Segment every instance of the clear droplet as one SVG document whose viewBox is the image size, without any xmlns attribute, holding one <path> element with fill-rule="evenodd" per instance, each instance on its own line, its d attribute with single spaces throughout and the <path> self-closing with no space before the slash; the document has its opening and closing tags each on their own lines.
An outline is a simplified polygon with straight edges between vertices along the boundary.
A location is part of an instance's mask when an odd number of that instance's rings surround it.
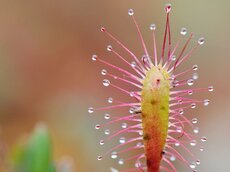
<svg viewBox="0 0 230 172">
<path fill-rule="evenodd" d="M 201 161 L 198 159 L 196 162 L 197 165 L 200 165 Z"/>
<path fill-rule="evenodd" d="M 155 24 L 151 24 L 150 26 L 150 30 L 156 30 L 156 25 Z"/>
<path fill-rule="evenodd" d="M 206 99 L 203 101 L 204 106 L 208 106 L 210 102 L 210 100 Z"/>
<path fill-rule="evenodd" d="M 107 73 L 108 72 L 104 69 L 101 70 L 101 75 L 105 76 Z"/>
<path fill-rule="evenodd" d="M 176 160 L 176 157 L 173 155 L 170 156 L 170 161 L 172 161 L 172 162 Z"/>
<path fill-rule="evenodd" d="M 110 114 L 106 113 L 104 116 L 104 118 L 108 120 L 109 118 L 110 120 Z"/>
<path fill-rule="evenodd" d="M 193 124 L 195 124 L 199 121 L 198 120 L 197 118 L 193 118 L 192 121 Z"/>
<path fill-rule="evenodd" d="M 103 32 L 105 32 L 105 27 L 101 27 L 100 31 L 101 30 Z"/>
<path fill-rule="evenodd" d="M 97 160 L 102 160 L 102 156 L 101 155 L 97 157 Z"/>
<path fill-rule="evenodd" d="M 135 95 L 135 93 L 134 92 L 130 92 L 130 97 L 134 97 Z"/>
<path fill-rule="evenodd" d="M 125 143 L 126 140 L 125 137 L 121 137 L 119 140 L 119 141 L 121 144 Z"/>
<path fill-rule="evenodd" d="M 191 91 L 190 89 L 188 92 L 189 95 L 192 95 L 193 93 L 192 89 Z"/>
<path fill-rule="evenodd" d="M 143 55 L 141 59 L 145 64 L 148 60 L 148 56 L 144 55 Z"/>
<path fill-rule="evenodd" d="M 176 130 L 178 133 L 182 133 L 182 127 L 177 127 Z"/>
<path fill-rule="evenodd" d="M 104 145 L 105 141 L 104 143 L 104 140 L 100 140 L 99 144 L 100 142 L 100 145 Z"/>
<path fill-rule="evenodd" d="M 193 130 L 194 133 L 197 134 L 199 133 L 199 128 L 197 127 L 196 126 Z"/>
<path fill-rule="evenodd" d="M 194 80 L 192 79 L 188 79 L 187 82 L 188 85 L 190 86 L 194 84 Z"/>
<path fill-rule="evenodd" d="M 192 103 L 191 106 L 192 109 L 196 108 L 196 103 Z"/>
<path fill-rule="evenodd" d="M 141 141 L 140 143 L 139 141 L 136 145 L 136 147 L 141 147 L 142 145 Z"/>
<path fill-rule="evenodd" d="M 110 81 L 106 79 L 103 80 L 103 85 L 107 87 L 108 86 L 110 85 Z"/>
<path fill-rule="evenodd" d="M 199 45 L 203 45 L 205 41 L 204 37 L 202 37 L 198 39 L 198 43 Z"/>
<path fill-rule="evenodd" d="M 133 9 L 129 9 L 128 12 L 129 15 L 132 16 L 134 15 L 134 10 Z"/>
<path fill-rule="evenodd" d="M 170 5 L 169 3 L 165 5 L 165 9 L 166 13 L 169 13 L 171 10 L 171 3 Z"/>
<path fill-rule="evenodd" d="M 110 168 L 110 172 L 120 172 L 118 170 L 112 167 Z"/>
<path fill-rule="evenodd" d="M 204 151 L 204 147 L 200 147 L 200 151 L 203 152 Z"/>
<path fill-rule="evenodd" d="M 197 80 L 199 77 L 198 73 L 193 73 L 192 78 L 195 80 Z"/>
<path fill-rule="evenodd" d="M 195 71 L 198 70 L 198 65 L 195 65 L 191 68 Z"/>
<path fill-rule="evenodd" d="M 100 129 L 101 125 L 100 124 L 96 124 L 95 127 L 95 129 L 98 129 L 96 130 Z"/>
<path fill-rule="evenodd" d="M 139 133 L 140 136 L 143 136 L 143 130 L 140 130 Z"/>
<path fill-rule="evenodd" d="M 98 59 L 98 56 L 94 54 L 93 56 L 92 54 L 92 60 L 95 61 Z"/>
<path fill-rule="evenodd" d="M 195 169 L 196 167 L 196 163 L 194 162 L 193 161 L 190 165 L 191 170 L 192 169 Z"/>
<path fill-rule="evenodd" d="M 177 141 L 175 144 L 176 147 L 179 147 L 180 145 L 179 141 L 178 143 Z"/>
<path fill-rule="evenodd" d="M 121 127 L 125 129 L 126 127 L 127 129 L 127 123 L 123 123 L 122 122 Z"/>
<path fill-rule="evenodd" d="M 130 108 L 129 111 L 130 114 L 132 114 L 136 111 L 132 108 Z"/>
<path fill-rule="evenodd" d="M 88 113 L 90 113 L 90 114 L 94 112 L 94 108 L 93 107 L 89 107 L 88 109 Z"/>
<path fill-rule="evenodd" d="M 176 59 L 176 55 L 173 55 L 171 58 L 172 61 L 175 61 Z"/>
<path fill-rule="evenodd" d="M 110 134 L 110 130 L 108 129 L 107 129 L 103 132 L 107 135 L 109 135 Z"/>
<path fill-rule="evenodd" d="M 205 137 L 201 137 L 201 141 L 204 142 L 208 141 L 207 140 L 207 138 Z"/>
<path fill-rule="evenodd" d="M 112 51 L 112 46 L 110 45 L 107 46 L 107 51 Z"/>
<path fill-rule="evenodd" d="M 181 35 L 186 35 L 187 33 L 187 29 L 183 27 L 182 29 L 181 27 L 181 32 L 180 30 Z"/>
<path fill-rule="evenodd" d="M 111 154 L 111 158 L 114 159 L 116 159 L 118 157 L 117 152 L 112 152 Z"/>
<path fill-rule="evenodd" d="M 191 140 L 190 143 L 191 146 L 196 146 L 197 142 L 196 140 Z"/>
<path fill-rule="evenodd" d="M 213 86 L 209 86 L 208 88 L 209 92 L 211 92 L 215 89 L 214 88 Z"/>
<path fill-rule="evenodd" d="M 182 109 L 180 109 L 179 112 L 180 115 L 184 114 L 184 110 Z"/>
<path fill-rule="evenodd" d="M 113 103 L 113 99 L 114 98 L 110 97 L 107 99 L 108 103 Z"/>
<path fill-rule="evenodd" d="M 123 165 L 124 164 L 124 160 L 123 159 L 119 159 L 118 162 L 119 165 Z"/>
<path fill-rule="evenodd" d="M 135 68 L 136 66 L 136 62 L 134 61 L 132 61 L 130 65 L 131 65 L 131 67 Z"/>
</svg>

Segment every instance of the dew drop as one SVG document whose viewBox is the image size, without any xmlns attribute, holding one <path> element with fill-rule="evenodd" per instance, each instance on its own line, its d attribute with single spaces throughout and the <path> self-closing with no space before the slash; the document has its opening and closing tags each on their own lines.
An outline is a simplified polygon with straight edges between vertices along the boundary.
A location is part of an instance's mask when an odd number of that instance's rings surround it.
<svg viewBox="0 0 230 172">
<path fill-rule="evenodd" d="M 102 160 L 102 156 L 100 154 L 97 158 L 97 160 Z"/>
<path fill-rule="evenodd" d="M 187 29 L 183 27 L 184 28 L 181 28 L 180 34 L 182 35 L 186 35 L 187 33 Z"/>
<path fill-rule="evenodd" d="M 194 84 L 194 80 L 192 79 L 188 79 L 187 82 L 188 85 L 190 86 Z"/>
<path fill-rule="evenodd" d="M 194 162 L 193 161 L 190 165 L 191 170 L 192 169 L 195 169 L 196 167 L 196 163 Z"/>
<path fill-rule="evenodd" d="M 123 159 L 119 159 L 118 162 L 119 165 L 123 165 L 124 164 L 124 160 Z"/>
<path fill-rule="evenodd" d="M 110 81 L 106 79 L 103 80 L 103 85 L 107 87 L 108 86 L 110 85 Z"/>
<path fill-rule="evenodd" d="M 109 104 L 113 103 L 113 99 L 114 98 L 110 97 L 107 99 L 108 103 L 111 103 Z"/>
<path fill-rule="evenodd" d="M 204 151 L 204 147 L 200 147 L 200 151 L 203 152 Z"/>
<path fill-rule="evenodd" d="M 104 116 L 104 118 L 108 120 L 109 118 L 110 120 L 110 114 L 106 113 Z"/>
<path fill-rule="evenodd" d="M 196 140 L 191 140 L 190 143 L 191 146 L 196 146 L 197 142 Z"/>
<path fill-rule="evenodd" d="M 107 51 L 112 51 L 112 46 L 110 45 L 107 46 Z"/>
<path fill-rule="evenodd" d="M 204 37 L 202 37 L 198 39 L 198 43 L 199 45 L 203 45 L 205 41 Z"/>
<path fill-rule="evenodd" d="M 191 106 L 192 109 L 196 108 L 196 104 L 194 103 L 192 103 Z"/>
<path fill-rule="evenodd" d="M 195 80 L 197 80 L 199 77 L 198 73 L 193 73 L 192 78 Z"/>
<path fill-rule="evenodd" d="M 120 172 L 118 170 L 112 167 L 110 168 L 110 172 Z"/>
<path fill-rule="evenodd" d="M 193 130 L 194 133 L 197 134 L 199 133 L 199 128 L 197 127 L 196 126 Z"/>
<path fill-rule="evenodd" d="M 184 110 L 182 109 L 180 109 L 179 112 L 180 115 L 184 114 Z"/>
<path fill-rule="evenodd" d="M 198 120 L 197 118 L 193 118 L 192 121 L 193 124 L 195 124 L 199 121 Z"/>
<path fill-rule="evenodd" d="M 90 114 L 94 112 L 94 108 L 93 107 L 89 107 L 88 109 L 88 113 L 90 113 Z"/>
<path fill-rule="evenodd" d="M 171 58 L 172 61 L 175 61 L 176 60 L 176 56 L 174 54 Z"/>
<path fill-rule="evenodd" d="M 103 132 L 107 135 L 111 134 L 110 133 L 110 130 L 107 129 Z"/>
<path fill-rule="evenodd" d="M 100 142 L 100 145 L 104 145 L 105 141 L 104 143 L 104 140 L 100 140 L 99 144 Z"/>
<path fill-rule="evenodd" d="M 93 56 L 92 54 L 92 60 L 95 61 L 98 59 L 98 56 L 94 54 Z"/>
<path fill-rule="evenodd" d="M 204 142 L 208 141 L 207 140 L 207 138 L 205 137 L 201 137 L 201 141 Z"/>
<path fill-rule="evenodd" d="M 133 9 L 129 9 L 128 11 L 128 15 L 133 16 L 134 14 L 134 10 Z"/>
<path fill-rule="evenodd" d="M 130 97 L 134 97 L 135 93 L 134 92 L 130 92 Z"/>
<path fill-rule="evenodd" d="M 100 31 L 101 30 L 103 32 L 105 32 L 105 27 L 101 27 Z"/>
<path fill-rule="evenodd" d="M 126 141 L 125 137 L 121 137 L 119 140 L 119 143 L 123 144 L 123 143 L 127 142 Z"/>
<path fill-rule="evenodd" d="M 125 129 L 126 127 L 127 129 L 127 123 L 123 123 L 122 122 L 121 127 Z"/>
<path fill-rule="evenodd" d="M 130 65 L 131 65 L 131 67 L 135 68 L 136 66 L 136 62 L 134 61 L 132 61 Z"/>
<path fill-rule="evenodd" d="M 195 65 L 191 68 L 195 71 L 198 70 L 198 65 Z"/>
<path fill-rule="evenodd" d="M 108 72 L 104 69 L 101 70 L 101 75 L 105 76 L 107 73 Z"/>
<path fill-rule="evenodd" d="M 208 88 L 209 92 L 211 92 L 215 89 L 214 88 L 213 86 L 209 86 Z"/>
<path fill-rule="evenodd" d="M 176 158 L 173 154 L 171 157 L 170 155 L 170 161 L 172 161 L 172 162 L 176 160 Z"/>
<path fill-rule="evenodd" d="M 111 158 L 114 159 L 116 159 L 118 157 L 117 152 L 112 152 L 111 154 Z"/>
<path fill-rule="evenodd" d="M 155 24 L 151 24 L 150 26 L 150 30 L 156 30 L 156 25 Z"/>
<path fill-rule="evenodd" d="M 182 127 L 177 127 L 176 130 L 178 133 L 182 133 Z"/>
<path fill-rule="evenodd" d="M 203 101 L 204 106 L 208 106 L 210 102 L 210 100 L 206 99 Z"/>
<path fill-rule="evenodd" d="M 139 133 L 140 136 L 143 136 L 143 130 L 140 130 Z"/>
<path fill-rule="evenodd" d="M 96 130 L 100 129 L 101 125 L 100 124 L 96 124 L 95 127 L 95 129 L 98 129 Z"/>
<path fill-rule="evenodd" d="M 192 95 L 193 93 L 192 89 L 191 91 L 190 89 L 188 92 L 189 95 Z"/>
<path fill-rule="evenodd" d="M 141 147 L 142 145 L 141 141 L 140 143 L 139 141 L 136 145 L 136 147 Z"/>
<path fill-rule="evenodd" d="M 143 55 L 141 59 L 143 62 L 144 63 L 146 63 L 148 60 L 148 56 L 144 55 Z"/>
<path fill-rule="evenodd" d="M 178 143 L 177 141 L 175 144 L 176 147 L 179 147 L 180 145 L 179 141 Z"/>
<path fill-rule="evenodd" d="M 136 111 L 132 108 L 130 108 L 129 111 L 130 114 L 132 114 Z"/>
<path fill-rule="evenodd" d="M 166 3 L 165 8 L 166 13 L 169 13 L 171 10 L 171 4 L 167 4 Z"/>
<path fill-rule="evenodd" d="M 197 165 L 200 165 L 201 161 L 198 159 L 196 162 Z"/>
</svg>

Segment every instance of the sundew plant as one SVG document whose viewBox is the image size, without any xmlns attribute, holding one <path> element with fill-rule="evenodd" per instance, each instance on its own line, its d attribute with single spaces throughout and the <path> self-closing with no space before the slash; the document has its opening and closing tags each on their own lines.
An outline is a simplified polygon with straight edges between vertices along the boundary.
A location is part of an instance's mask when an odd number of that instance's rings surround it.
<svg viewBox="0 0 230 172">
<path fill-rule="evenodd" d="M 99 160 L 110 157 L 118 162 L 116 167 L 111 167 L 111 172 L 124 172 L 139 171 L 156 172 L 160 171 L 173 172 L 179 171 L 174 164 L 175 160 L 179 161 L 189 168 L 191 171 L 195 172 L 200 160 L 192 152 L 192 147 L 195 147 L 203 151 L 203 147 L 206 140 L 206 136 L 199 136 L 199 130 L 196 117 L 190 119 L 185 112 L 188 108 L 194 109 L 198 104 L 209 105 L 209 99 L 200 100 L 192 97 L 192 95 L 198 92 L 208 91 L 212 92 L 214 87 L 208 86 L 205 88 L 191 88 L 194 83 L 198 78 L 197 70 L 198 66 L 194 65 L 190 68 L 181 72 L 177 72 L 177 69 L 196 51 L 198 47 L 203 45 L 205 41 L 203 37 L 199 38 L 196 44 L 189 48 L 189 44 L 194 38 L 193 32 L 187 36 L 187 28 L 182 28 L 180 32 L 180 38 L 173 45 L 171 39 L 170 20 L 171 4 L 165 5 L 166 21 L 162 44 L 157 43 L 155 37 L 156 27 L 155 23 L 150 25 L 151 34 L 153 41 L 153 50 L 151 55 L 148 51 L 140 29 L 135 19 L 133 10 L 129 9 L 128 13 L 133 22 L 138 34 L 140 44 L 143 48 L 144 55 L 140 58 L 135 55 L 127 46 L 112 34 L 104 26 L 100 29 L 104 33 L 120 47 L 120 49 L 126 51 L 127 56 L 122 55 L 109 44 L 106 49 L 114 56 L 126 64 L 126 68 L 122 68 L 105 60 L 97 55 L 92 55 L 92 60 L 103 64 L 108 68 L 102 69 L 101 74 L 106 77 L 102 82 L 105 87 L 111 86 L 118 94 L 124 94 L 131 97 L 133 101 L 127 102 L 118 99 L 108 98 L 109 106 L 96 108 L 90 107 L 88 110 L 89 114 L 103 112 L 106 122 L 103 124 L 96 124 L 95 129 L 104 131 L 105 136 L 99 142 L 100 146 L 111 145 L 109 149 L 100 154 L 97 158 Z M 112 74 L 109 70 L 114 70 L 121 75 Z M 161 51 L 157 52 L 157 46 L 161 46 Z M 119 85 L 115 83 L 125 83 Z M 115 113 L 114 109 L 120 113 Z M 121 114 L 121 109 L 124 110 Z M 125 166 L 124 164 L 130 164 Z"/>
</svg>

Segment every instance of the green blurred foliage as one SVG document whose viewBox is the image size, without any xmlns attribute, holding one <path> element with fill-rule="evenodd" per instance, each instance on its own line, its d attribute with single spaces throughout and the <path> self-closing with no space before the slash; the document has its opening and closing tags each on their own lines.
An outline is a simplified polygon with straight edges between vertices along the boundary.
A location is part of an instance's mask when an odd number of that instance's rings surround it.
<svg viewBox="0 0 230 172">
<path fill-rule="evenodd" d="M 36 127 L 34 131 L 29 138 L 26 143 L 22 144 L 23 143 L 19 143 L 12 151 L 11 157 L 12 161 L 13 171 L 16 172 L 56 172 L 55 167 L 52 158 L 52 148 L 51 139 L 49 134 L 45 126 L 44 125 L 40 125 Z"/>
</svg>

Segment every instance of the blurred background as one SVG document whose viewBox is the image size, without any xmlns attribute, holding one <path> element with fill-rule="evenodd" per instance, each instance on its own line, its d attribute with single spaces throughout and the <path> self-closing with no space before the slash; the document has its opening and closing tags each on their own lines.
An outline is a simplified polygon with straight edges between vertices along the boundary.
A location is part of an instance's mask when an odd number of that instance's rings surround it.
<svg viewBox="0 0 230 172">
<path fill-rule="evenodd" d="M 58 0 L 54 1 L 48 0 L 30 1 L 0 0 L 0 136 L 0 140 L 6 144 L 8 150 L 25 134 L 30 133 L 38 122 L 43 121 L 48 127 L 53 141 L 53 155 L 55 160 L 68 159 L 72 162 L 75 172 L 106 172 L 113 163 L 109 158 L 99 162 L 95 159 L 101 152 L 98 142 L 99 133 L 94 130 L 94 126 L 97 119 L 88 114 L 87 110 L 89 106 L 100 106 L 111 93 L 111 89 L 104 89 L 102 85 L 102 78 L 100 71 L 103 66 L 91 60 L 91 55 L 95 53 L 105 58 L 110 55 L 106 51 L 106 45 L 114 43 L 100 32 L 100 27 L 105 26 L 120 39 L 135 53 L 139 55 L 143 54 L 140 43 L 134 26 L 127 14 L 128 8 L 133 8 L 137 19 L 149 48 L 151 49 L 151 33 L 148 26 L 152 23 L 157 23 L 157 42 L 161 44 L 165 20 L 164 5 L 169 1 L 161 0 L 102 0 L 98 1 L 88 0 Z M 230 104 L 229 100 L 230 94 L 230 80 L 229 76 L 230 70 L 229 60 L 230 50 L 229 45 L 230 35 L 229 31 L 230 1 L 226 0 L 192 0 L 172 0 L 171 26 L 173 43 L 178 39 L 180 27 L 187 27 L 189 32 L 194 31 L 193 45 L 200 36 L 207 38 L 205 44 L 183 65 L 182 70 L 196 63 L 199 67 L 199 80 L 195 86 L 200 87 L 214 86 L 215 92 L 211 94 L 205 92 L 200 94 L 209 98 L 212 102 L 208 108 L 202 106 L 191 112 L 198 117 L 200 130 L 208 139 L 203 153 L 198 153 L 202 163 L 199 167 L 200 172 L 228 171 L 230 149 L 229 147 L 230 139 L 228 135 L 230 130 Z M 190 171 L 181 167 L 179 171 Z"/>
</svg>

